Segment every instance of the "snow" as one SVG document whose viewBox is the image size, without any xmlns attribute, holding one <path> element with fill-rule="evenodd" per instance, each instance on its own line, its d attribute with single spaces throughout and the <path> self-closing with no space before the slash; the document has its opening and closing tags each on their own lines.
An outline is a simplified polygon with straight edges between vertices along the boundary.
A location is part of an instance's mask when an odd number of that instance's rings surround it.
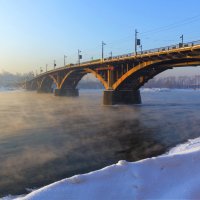
<svg viewBox="0 0 200 200">
<path fill-rule="evenodd" d="M 156 93 L 163 92 L 170 92 L 174 91 L 179 92 L 193 92 L 193 91 L 197 92 L 198 91 L 199 93 L 200 89 L 198 88 L 194 89 L 190 88 L 183 89 L 177 88 L 179 89 L 173 88 L 142 88 L 139 90 L 143 93 L 147 93 L 151 92 L 149 93 L 156 92 Z"/>
<path fill-rule="evenodd" d="M 119 161 L 118 163 L 96 171 L 86 174 L 74 176 L 70 178 L 64 179 L 32 192 L 26 196 L 15 198 L 17 200 L 61 200 L 65 199 L 74 200 L 121 200 L 146 199 L 200 199 L 200 192 L 199 188 L 200 182 L 200 173 L 199 169 L 200 163 L 200 138 L 191 140 L 170 150 L 167 154 L 157 157 L 150 158 L 136 162 Z"/>
<path fill-rule="evenodd" d="M 175 89 L 163 88 L 143 88 L 139 90 L 142 92 L 168 92 L 172 90 L 173 90 Z"/>
<path fill-rule="evenodd" d="M 24 197 L 25 195 L 14 196 L 10 195 L 2 198 L 0 198 L 0 200 L 14 200 L 18 198 L 19 200 L 20 197 Z"/>
</svg>

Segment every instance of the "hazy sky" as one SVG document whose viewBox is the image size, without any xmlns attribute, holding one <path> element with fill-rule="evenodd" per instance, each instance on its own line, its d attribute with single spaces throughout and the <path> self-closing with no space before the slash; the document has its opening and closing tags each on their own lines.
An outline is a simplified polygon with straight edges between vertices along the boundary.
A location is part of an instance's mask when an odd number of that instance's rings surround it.
<svg viewBox="0 0 200 200">
<path fill-rule="evenodd" d="M 50 70 L 53 66 L 53 60 L 55 59 L 58 66 L 62 66 L 64 53 L 68 56 L 66 61 L 71 63 L 77 61 L 77 49 L 82 50 L 83 60 L 101 57 L 101 43 L 102 39 L 106 43 L 105 50 L 105 56 L 109 56 L 110 51 L 115 55 L 133 52 L 134 48 L 134 31 L 137 27 L 143 45 L 143 49 L 146 49 L 164 46 L 180 42 L 180 37 L 183 33 L 185 42 L 200 39 L 200 15 L 199 11 L 200 5 L 200 0 L 100 0 L 6 0 L 0 0 L 0 71 L 4 70 L 12 72 L 26 72 L 38 70 L 48 64 Z M 183 71 L 200 74 L 200 69 L 179 70 L 180 75 Z M 178 73 L 174 69 L 173 74 Z"/>
</svg>

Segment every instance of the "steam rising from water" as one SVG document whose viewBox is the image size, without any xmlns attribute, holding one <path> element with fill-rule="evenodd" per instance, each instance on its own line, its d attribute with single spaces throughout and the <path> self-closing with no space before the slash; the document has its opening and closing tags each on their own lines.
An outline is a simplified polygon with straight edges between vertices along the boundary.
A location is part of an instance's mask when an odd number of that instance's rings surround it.
<svg viewBox="0 0 200 200">
<path fill-rule="evenodd" d="M 24 193 L 26 188 L 30 188 L 39 187 L 43 185 L 75 174 L 88 172 L 116 162 L 121 159 L 132 161 L 163 153 L 168 148 L 189 138 L 199 136 L 199 123 L 200 117 L 197 110 L 200 108 L 200 92 L 195 92 L 187 93 L 185 90 L 180 93 L 167 91 L 163 92 L 147 92 L 143 93 L 143 104 L 139 106 L 101 106 L 102 99 L 101 92 L 97 92 L 93 91 L 93 93 L 83 92 L 80 97 L 76 98 L 55 97 L 50 94 L 36 94 L 32 92 L 8 93 L 0 93 L 0 196 L 8 194 Z M 180 96 L 186 97 L 185 98 L 180 100 Z"/>
</svg>

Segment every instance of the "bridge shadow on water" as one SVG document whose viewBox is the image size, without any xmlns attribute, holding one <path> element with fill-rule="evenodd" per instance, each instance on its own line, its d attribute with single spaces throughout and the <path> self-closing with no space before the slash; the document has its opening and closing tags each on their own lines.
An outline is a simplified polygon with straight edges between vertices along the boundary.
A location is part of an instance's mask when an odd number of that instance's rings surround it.
<svg viewBox="0 0 200 200">
<path fill-rule="evenodd" d="M 130 161 L 136 161 L 141 159 L 159 155 L 165 152 L 171 147 L 190 138 L 199 137 L 199 122 L 200 118 L 196 108 L 200 105 L 195 102 L 191 103 L 181 102 L 173 92 L 169 98 L 168 93 L 159 94 L 151 93 L 143 93 L 144 104 L 137 106 L 115 105 L 117 106 L 104 106 L 100 105 L 101 97 L 101 93 L 97 92 L 92 93 L 84 92 L 77 98 L 66 98 L 58 97 L 56 98 L 49 94 L 35 94 L 31 92 L 1 95 L 0 110 L 4 110 L 1 117 L 13 125 L 5 129 L 1 123 L 0 128 L 1 133 L 0 138 L 0 159 L 1 163 L 0 168 L 0 196 L 11 194 L 22 194 L 27 192 L 26 188 L 37 188 L 61 179 L 77 174 L 90 172 L 112 164 L 124 159 Z M 11 99 L 16 98 L 15 103 L 10 106 Z M 192 100 L 192 96 L 197 94 L 189 94 Z M 162 100 L 168 98 L 169 99 L 164 102 Z M 158 105 L 157 102 L 163 102 Z"/>
</svg>

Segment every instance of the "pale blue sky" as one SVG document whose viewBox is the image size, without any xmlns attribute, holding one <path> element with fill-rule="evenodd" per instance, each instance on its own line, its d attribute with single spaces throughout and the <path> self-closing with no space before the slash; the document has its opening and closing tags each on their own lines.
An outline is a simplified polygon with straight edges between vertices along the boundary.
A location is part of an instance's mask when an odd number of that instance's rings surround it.
<svg viewBox="0 0 200 200">
<path fill-rule="evenodd" d="M 25 72 L 38 70 L 48 64 L 50 70 L 53 66 L 53 60 L 55 59 L 58 66 L 62 66 L 64 53 L 68 56 L 66 60 L 69 63 L 77 61 L 77 49 L 82 50 L 83 60 L 91 59 L 91 57 L 98 58 L 101 56 L 101 43 L 102 39 L 107 45 L 105 47 L 105 56 L 109 56 L 109 52 L 112 51 L 114 55 L 128 53 L 134 51 L 134 31 L 137 27 L 142 42 L 143 48 L 146 49 L 168 45 L 180 42 L 180 35 L 184 34 L 184 41 L 191 41 L 200 39 L 200 1 L 198 0 L 109 0 L 19 0 L 0 0 L 0 70 L 4 70 L 12 72 Z M 194 73 L 200 73 L 200 71 L 187 68 Z"/>
</svg>

